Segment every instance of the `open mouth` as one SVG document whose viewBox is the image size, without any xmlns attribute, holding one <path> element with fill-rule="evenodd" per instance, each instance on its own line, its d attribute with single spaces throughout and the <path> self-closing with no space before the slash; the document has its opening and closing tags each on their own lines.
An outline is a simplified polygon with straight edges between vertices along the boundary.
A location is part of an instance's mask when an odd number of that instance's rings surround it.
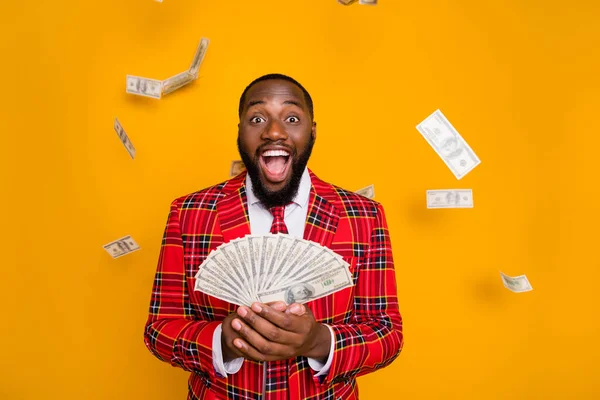
<svg viewBox="0 0 600 400">
<path fill-rule="evenodd" d="M 273 183 L 280 183 L 284 181 L 287 175 L 291 161 L 291 157 L 289 151 L 278 149 L 276 150 L 265 150 L 260 157 L 260 164 L 264 175 L 267 180 Z"/>
</svg>

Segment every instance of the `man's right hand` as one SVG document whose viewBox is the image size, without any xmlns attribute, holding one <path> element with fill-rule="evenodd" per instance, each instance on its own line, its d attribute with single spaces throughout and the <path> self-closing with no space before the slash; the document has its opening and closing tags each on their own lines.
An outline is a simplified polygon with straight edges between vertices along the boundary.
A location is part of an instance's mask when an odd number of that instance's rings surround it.
<svg viewBox="0 0 600 400">
<path fill-rule="evenodd" d="M 237 313 L 237 308 L 236 311 L 227 316 L 222 323 L 221 343 L 222 349 L 222 353 L 224 362 L 228 362 L 234 359 L 245 356 L 233 343 L 236 338 L 241 338 L 240 334 L 232 328 L 232 322 L 235 320 L 241 321 L 240 317 Z M 274 302 L 269 304 L 270 306 L 281 312 L 286 311 L 286 304 L 283 302 Z"/>
<path fill-rule="evenodd" d="M 236 358 L 244 357 L 243 353 L 241 353 L 233 343 L 233 339 L 240 338 L 240 335 L 232 328 L 231 324 L 233 320 L 237 318 L 239 319 L 239 315 L 235 312 L 233 312 L 224 319 L 222 323 L 221 343 L 223 359 L 224 362 L 228 362 Z"/>
</svg>

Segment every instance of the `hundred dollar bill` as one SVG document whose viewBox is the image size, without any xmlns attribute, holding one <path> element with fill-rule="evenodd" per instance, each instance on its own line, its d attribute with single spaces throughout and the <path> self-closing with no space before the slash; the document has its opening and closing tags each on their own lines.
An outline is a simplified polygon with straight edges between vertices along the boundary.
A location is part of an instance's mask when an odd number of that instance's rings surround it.
<svg viewBox="0 0 600 400">
<path fill-rule="evenodd" d="M 129 236 L 124 237 L 103 246 L 104 249 L 115 259 L 140 249 L 139 245 Z"/>
<path fill-rule="evenodd" d="M 190 83 L 195 80 L 195 77 L 187 71 L 178 74 L 167 79 L 163 83 L 163 95 L 166 95 Z"/>
<path fill-rule="evenodd" d="M 234 160 L 231 164 L 230 171 L 230 177 L 236 176 L 243 172 L 245 170 L 245 166 L 242 161 L 238 160 Z"/>
<path fill-rule="evenodd" d="M 195 276 L 196 281 L 195 288 L 199 288 L 200 291 L 203 286 L 203 283 L 207 283 L 217 288 L 231 298 L 236 298 L 237 300 L 236 304 L 251 304 L 253 300 L 244 297 L 242 288 L 235 284 L 231 277 L 224 275 L 217 265 L 209 261 L 209 262 L 202 264 Z"/>
<path fill-rule="evenodd" d="M 129 75 L 127 77 L 126 92 L 132 94 L 144 96 L 159 99 L 161 98 L 163 81 Z"/>
<path fill-rule="evenodd" d="M 444 190 L 427 190 L 427 208 L 431 209 L 442 208 L 473 208 L 473 200 L 472 189 L 448 189 Z"/>
<path fill-rule="evenodd" d="M 339 267 L 349 268 L 349 264 L 336 254 L 329 249 L 321 247 L 321 251 L 315 256 L 311 255 L 307 256 L 309 261 L 301 263 L 300 267 L 289 273 L 285 274 L 284 279 L 276 284 L 274 287 L 286 286 L 295 282 L 302 281 L 308 281 L 330 270 L 333 270 Z"/>
<path fill-rule="evenodd" d="M 200 279 L 196 279 L 195 284 L 194 290 L 199 291 L 222 300 L 226 301 L 233 304 L 242 305 L 249 305 L 243 303 L 241 299 L 237 295 L 232 294 L 228 291 L 223 289 L 221 285 L 211 283 L 205 280 Z"/>
<path fill-rule="evenodd" d="M 463 177 L 480 163 L 480 160 L 458 132 L 438 109 L 417 126 L 416 128 L 442 159 L 459 180 Z"/>
<path fill-rule="evenodd" d="M 136 151 L 133 145 L 127 135 L 122 126 L 117 118 L 115 118 L 114 127 L 114 128 L 118 135 L 121 141 L 130 155 L 132 159 L 134 159 L 136 152 Z"/>
<path fill-rule="evenodd" d="M 370 199 L 374 199 L 375 196 L 374 185 L 370 185 L 366 187 L 358 190 L 354 193 L 361 195 Z"/>
<path fill-rule="evenodd" d="M 525 292 L 533 290 L 533 289 L 526 276 L 522 275 L 514 277 L 510 277 L 501 272 L 500 272 L 503 282 L 504 286 L 511 291 L 516 293 Z"/>
<path fill-rule="evenodd" d="M 269 290 L 258 294 L 259 302 L 266 303 L 276 301 L 284 301 L 288 304 L 295 303 L 305 303 L 328 295 L 348 287 L 353 286 L 352 278 L 347 267 L 339 267 L 327 271 L 307 281 L 298 281 L 281 288 Z"/>
<path fill-rule="evenodd" d="M 359 4 L 366 5 L 377 5 L 377 0 L 359 0 Z"/>
<path fill-rule="evenodd" d="M 208 46 L 210 42 L 208 38 L 202 38 L 199 44 L 188 72 L 193 75 L 196 80 L 198 77 L 198 73 L 200 66 L 202 63 L 207 50 Z"/>
<path fill-rule="evenodd" d="M 338 0 L 339 3 L 345 5 L 350 5 L 354 3 L 359 0 Z"/>
</svg>

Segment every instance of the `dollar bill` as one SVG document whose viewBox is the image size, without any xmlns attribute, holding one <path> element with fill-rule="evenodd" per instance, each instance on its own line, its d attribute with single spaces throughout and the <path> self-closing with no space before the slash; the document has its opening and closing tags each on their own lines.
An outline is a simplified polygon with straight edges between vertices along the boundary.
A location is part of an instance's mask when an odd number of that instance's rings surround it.
<svg viewBox="0 0 600 400">
<path fill-rule="evenodd" d="M 253 301 L 255 301 L 246 290 L 246 286 L 248 281 L 246 277 L 242 272 L 238 265 L 230 264 L 224 253 L 216 251 L 209 255 L 205 263 L 213 261 L 217 268 L 213 272 L 223 280 L 231 281 L 236 286 L 239 288 L 239 294 L 241 301 L 248 305 Z M 203 264 L 200 269 L 204 268 L 204 262 Z M 222 246 L 216 249 L 219 250 Z"/>
<path fill-rule="evenodd" d="M 163 83 L 162 81 L 146 78 L 131 75 L 127 75 L 126 84 L 126 92 L 132 94 L 158 99 L 160 99 L 162 94 L 162 87 Z"/>
<path fill-rule="evenodd" d="M 114 127 L 114 128 L 118 135 L 121 141 L 130 155 L 132 159 L 134 159 L 136 152 L 136 151 L 128 136 L 117 118 L 115 118 Z"/>
<path fill-rule="evenodd" d="M 473 208 L 473 200 L 472 189 L 447 189 L 443 190 L 427 190 L 427 208 L 431 209 L 444 208 Z"/>
<path fill-rule="evenodd" d="M 178 74 L 167 79 L 163 83 L 163 87 L 162 92 L 164 96 L 190 83 L 195 80 L 195 77 L 187 71 Z"/>
<path fill-rule="evenodd" d="M 359 4 L 366 5 L 377 5 L 377 0 L 359 0 Z"/>
<path fill-rule="evenodd" d="M 422 134 L 425 139 L 442 159 L 458 179 L 462 178 L 474 168 L 480 164 L 480 160 L 458 132 L 438 109 L 417 126 L 416 129 Z"/>
<path fill-rule="evenodd" d="M 202 63 L 207 50 L 208 46 L 210 42 L 208 38 L 202 38 L 198 46 L 192 62 L 188 72 L 193 75 L 196 80 L 198 77 L 198 73 L 200 66 Z"/>
<path fill-rule="evenodd" d="M 236 176 L 243 172 L 245 170 L 245 166 L 242 161 L 238 160 L 234 160 L 231 164 L 230 171 L 230 177 Z"/>
<path fill-rule="evenodd" d="M 302 262 L 301 267 L 295 269 L 295 270 L 288 273 L 283 277 L 283 280 L 277 283 L 276 287 L 285 286 L 300 281 L 307 281 L 326 272 L 326 271 L 335 269 L 339 267 L 343 267 L 348 268 L 350 265 L 337 255 L 333 256 L 327 253 L 333 253 L 330 249 L 322 248 L 322 252 L 311 258 L 309 255 L 307 262 Z"/>
<path fill-rule="evenodd" d="M 228 291 L 224 289 L 221 284 L 217 283 L 212 283 L 208 281 L 201 279 L 196 279 L 195 284 L 194 290 L 201 291 L 209 295 L 233 304 L 241 305 L 245 305 L 241 300 L 239 296 L 232 294 Z"/>
<path fill-rule="evenodd" d="M 359 0 L 338 0 L 339 3 L 345 5 L 350 5 L 354 3 Z"/>
<path fill-rule="evenodd" d="M 360 195 L 361 195 L 370 199 L 374 199 L 375 196 L 374 185 L 370 185 L 364 188 L 360 189 L 355 192 Z"/>
<path fill-rule="evenodd" d="M 522 275 L 514 277 L 508 276 L 501 272 L 500 272 L 504 286 L 511 291 L 517 293 L 525 292 L 533 290 L 533 289 L 526 276 L 527 275 Z"/>
<path fill-rule="evenodd" d="M 131 236 L 126 236 L 103 246 L 104 249 L 115 259 L 140 249 L 139 245 L 135 242 Z"/>
<path fill-rule="evenodd" d="M 247 298 L 243 296 L 243 287 L 236 284 L 232 276 L 225 274 L 213 260 L 207 260 L 199 270 L 195 276 L 196 280 L 195 288 L 202 288 L 204 283 L 211 285 L 219 289 L 220 292 L 225 294 L 230 298 L 235 298 L 234 304 L 251 304 L 254 299 Z"/>
<path fill-rule="evenodd" d="M 328 295 L 348 287 L 353 286 L 353 280 L 347 267 L 339 267 L 327 271 L 307 281 L 298 281 L 281 288 L 272 289 L 258 294 L 259 302 L 266 303 L 276 301 L 283 301 L 288 304 L 295 303 L 305 303 Z"/>
</svg>

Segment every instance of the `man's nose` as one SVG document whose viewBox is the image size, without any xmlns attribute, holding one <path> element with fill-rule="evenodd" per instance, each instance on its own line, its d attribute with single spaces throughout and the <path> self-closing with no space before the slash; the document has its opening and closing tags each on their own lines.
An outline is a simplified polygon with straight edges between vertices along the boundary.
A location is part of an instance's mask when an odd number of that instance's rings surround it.
<svg viewBox="0 0 600 400">
<path fill-rule="evenodd" d="M 268 126 L 263 132 L 263 139 L 275 141 L 280 140 L 286 140 L 288 135 L 284 125 L 279 121 L 275 120 L 271 120 Z"/>
</svg>

